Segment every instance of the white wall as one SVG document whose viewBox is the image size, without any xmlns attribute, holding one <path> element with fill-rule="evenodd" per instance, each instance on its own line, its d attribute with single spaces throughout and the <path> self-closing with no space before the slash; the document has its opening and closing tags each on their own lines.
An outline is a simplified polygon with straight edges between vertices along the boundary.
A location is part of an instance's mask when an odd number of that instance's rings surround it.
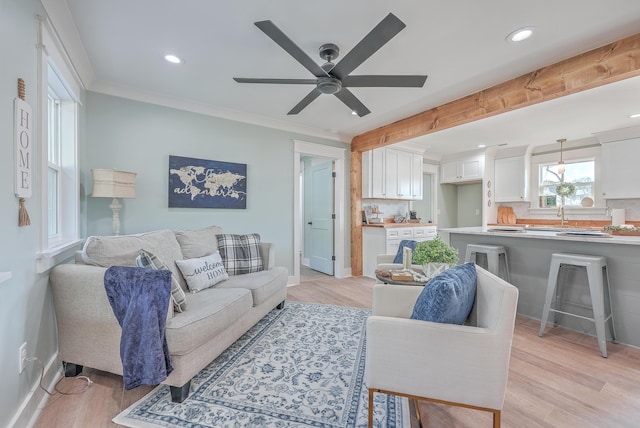
<svg viewBox="0 0 640 428">
<path fill-rule="evenodd" d="M 87 138 L 86 142 L 87 162 L 81 167 L 84 178 L 87 209 L 87 235 L 111 234 L 111 212 L 107 198 L 91 198 L 91 168 L 114 168 L 137 172 L 136 199 L 124 200 L 121 214 L 121 234 L 127 234 L 165 228 L 196 228 L 211 225 L 220 225 L 228 233 L 259 233 L 264 241 L 273 242 L 276 246 L 276 263 L 286 267 L 293 274 L 293 139 L 346 148 L 344 143 L 286 132 L 96 93 L 87 92 Z M 230 209 L 168 208 L 168 155 L 173 155 L 247 164 L 247 206 L 246 210 Z"/>
<path fill-rule="evenodd" d="M 14 195 L 14 124 L 13 101 L 17 96 L 17 78 L 23 78 L 26 85 L 26 99 L 33 111 L 33 124 L 37 124 L 37 36 L 38 22 L 35 15 L 45 15 L 39 0 L 2 0 L 0 4 L 0 51 L 3 57 L 0 69 L 0 160 L 0 272 L 11 272 L 11 279 L 0 284 L 0 369 L 2 381 L 0 392 L 0 427 L 8 426 L 23 404 L 36 388 L 40 373 L 38 364 L 29 363 L 25 372 L 18 374 L 18 348 L 26 340 L 28 357 L 37 357 L 47 365 L 57 350 L 55 323 L 47 274 L 37 274 L 35 269 L 38 244 L 37 226 L 40 219 L 37 202 L 42 194 L 37 185 L 40 175 L 35 169 L 37 158 L 33 158 L 33 195 L 26 203 L 32 225 L 23 227 L 18 227 L 18 200 Z M 32 128 L 32 144 L 36 141 L 38 130 Z M 38 151 L 32 146 L 33 156 Z"/>
</svg>

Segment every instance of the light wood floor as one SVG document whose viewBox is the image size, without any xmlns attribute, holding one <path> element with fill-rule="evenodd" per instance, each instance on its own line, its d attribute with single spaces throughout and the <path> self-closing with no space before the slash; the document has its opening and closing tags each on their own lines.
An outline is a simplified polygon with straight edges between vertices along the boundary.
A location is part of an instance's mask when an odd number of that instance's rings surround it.
<svg viewBox="0 0 640 428">
<path fill-rule="evenodd" d="M 595 338 L 560 328 L 548 328 L 543 339 L 537 336 L 539 321 L 517 317 L 508 385 L 501 426 L 514 428 L 561 427 L 599 428 L 604 427 L 640 427 L 640 350 L 623 345 L 608 343 L 608 359 L 601 358 Z M 35 426 L 39 428 L 78 428 L 115 427 L 110 419 L 150 391 L 153 387 L 141 387 L 128 391 L 124 390 L 121 377 L 88 369 L 83 374 L 90 376 L 95 383 L 82 395 L 64 396 L 57 394 L 49 399 Z M 288 288 L 288 300 L 312 302 L 358 307 L 371 307 L 373 280 L 365 278 L 351 278 L 339 280 L 323 275 L 311 274 L 303 276 L 301 284 Z M 422 402 L 420 406 L 423 426 L 433 428 L 450 427 L 471 428 L 492 427 L 492 419 L 490 413 Z M 83 381 L 71 378 L 62 380 L 58 389 L 69 390 L 85 386 Z"/>
</svg>

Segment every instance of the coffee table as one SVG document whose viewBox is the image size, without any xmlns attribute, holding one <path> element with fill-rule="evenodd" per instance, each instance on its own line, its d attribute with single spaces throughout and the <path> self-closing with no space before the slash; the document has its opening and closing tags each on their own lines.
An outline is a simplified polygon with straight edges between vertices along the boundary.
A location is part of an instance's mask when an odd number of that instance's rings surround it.
<svg viewBox="0 0 640 428">
<path fill-rule="evenodd" d="M 388 270 L 375 270 L 375 275 L 378 280 L 386 284 L 401 285 L 422 286 L 426 285 L 429 281 L 413 281 L 392 279 L 391 274 L 392 271 Z"/>
</svg>

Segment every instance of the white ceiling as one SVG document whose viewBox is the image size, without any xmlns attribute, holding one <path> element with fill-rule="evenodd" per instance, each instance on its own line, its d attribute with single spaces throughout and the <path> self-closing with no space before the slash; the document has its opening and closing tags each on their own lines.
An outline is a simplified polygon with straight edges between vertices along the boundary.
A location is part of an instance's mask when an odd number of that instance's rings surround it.
<svg viewBox="0 0 640 428">
<path fill-rule="evenodd" d="M 393 1 L 369 0 L 327 0 L 313 3 L 297 0 L 254 0 L 232 1 L 188 0 L 41 0 L 63 40 L 88 90 L 132 98 L 347 142 L 356 135 L 434 107 L 633 34 L 640 30 L 640 0 L 539 0 L 535 2 L 519 0 L 415 0 Z M 579 139 L 597 132 L 636 124 L 627 115 L 640 112 L 640 79 L 632 79 L 423 137 L 412 143 L 424 146 L 435 155 L 476 148 L 477 144 L 549 144 L 560 138 Z M 254 25 L 254 21 L 271 20 L 318 64 L 325 62 L 316 54 L 320 45 L 329 42 L 339 45 L 342 57 L 391 11 L 408 26 L 351 74 L 428 74 L 424 88 L 354 88 L 350 89 L 372 112 L 362 118 L 351 115 L 349 109 L 332 95 L 322 95 L 295 117 L 286 113 L 311 90 L 311 86 L 239 84 L 232 77 L 312 78 L 311 74 Z M 527 26 L 535 27 L 534 37 L 519 44 L 507 43 L 505 38 L 512 30 Z M 162 59 L 167 52 L 180 56 L 185 62 L 175 66 Z"/>
</svg>

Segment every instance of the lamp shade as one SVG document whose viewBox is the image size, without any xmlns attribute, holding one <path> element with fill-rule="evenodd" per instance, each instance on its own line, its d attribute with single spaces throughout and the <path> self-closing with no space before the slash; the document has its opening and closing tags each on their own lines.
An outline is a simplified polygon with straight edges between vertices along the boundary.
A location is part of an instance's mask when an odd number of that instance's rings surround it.
<svg viewBox="0 0 640 428">
<path fill-rule="evenodd" d="M 93 179 L 92 197 L 99 197 L 122 198 L 136 198 L 135 185 L 136 173 L 129 172 L 112 169 L 92 169 Z"/>
</svg>

